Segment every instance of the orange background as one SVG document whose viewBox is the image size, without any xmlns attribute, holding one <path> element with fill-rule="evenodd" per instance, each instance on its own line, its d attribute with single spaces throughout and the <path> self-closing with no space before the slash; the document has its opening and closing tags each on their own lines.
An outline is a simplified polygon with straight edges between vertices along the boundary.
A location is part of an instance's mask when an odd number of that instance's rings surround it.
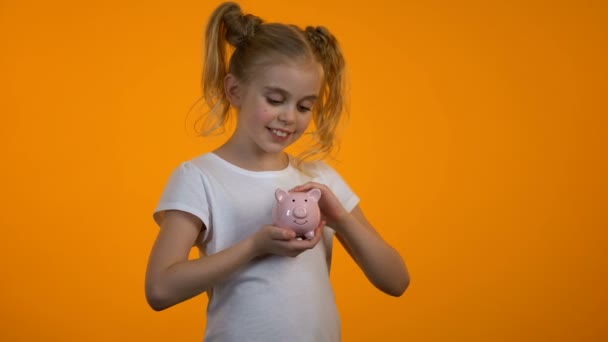
<svg viewBox="0 0 608 342">
<path fill-rule="evenodd" d="M 608 230 L 607 105 L 608 12 L 604 1 L 377 1 L 356 3 L 348 1 L 250 1 L 242 1 L 243 8 L 268 20 L 327 26 L 340 38 L 351 72 L 352 116 L 335 166 L 361 197 L 364 211 L 384 237 L 400 251 L 409 266 L 413 283 L 403 297 L 391 298 L 374 289 L 340 247 L 336 248 L 332 276 L 343 321 L 343 341 L 602 341 L 608 339 Z M 0 331 L 1 341 L 200 341 L 204 330 L 204 295 L 159 313 L 146 305 L 143 284 L 148 253 L 158 230 L 151 216 L 171 171 L 181 162 L 212 149 L 226 137 L 200 139 L 193 135 L 186 113 L 199 95 L 203 27 L 218 1 L 0 1 L 1 149 L 2 153 Z"/>
</svg>

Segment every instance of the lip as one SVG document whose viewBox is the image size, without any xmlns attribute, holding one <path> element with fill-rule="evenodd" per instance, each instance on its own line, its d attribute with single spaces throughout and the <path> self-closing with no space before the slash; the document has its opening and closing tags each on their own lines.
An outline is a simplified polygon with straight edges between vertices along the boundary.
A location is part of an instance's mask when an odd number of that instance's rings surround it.
<svg viewBox="0 0 608 342">
<path fill-rule="evenodd" d="M 287 134 L 293 134 L 294 132 L 279 128 L 269 127 L 266 128 L 270 130 L 275 130 L 283 132 Z"/>
<path fill-rule="evenodd" d="M 288 131 L 283 129 L 268 127 L 266 127 L 268 131 L 271 135 L 274 140 L 278 142 L 284 142 L 288 139 L 290 138 L 293 133 L 293 132 Z M 286 136 L 280 136 L 274 133 L 273 130 L 275 130 L 283 133 Z"/>
</svg>

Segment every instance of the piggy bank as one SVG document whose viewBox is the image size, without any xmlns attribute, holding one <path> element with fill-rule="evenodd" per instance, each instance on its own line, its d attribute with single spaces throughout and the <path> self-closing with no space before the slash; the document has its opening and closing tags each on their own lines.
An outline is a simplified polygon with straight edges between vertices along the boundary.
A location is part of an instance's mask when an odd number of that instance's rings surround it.
<svg viewBox="0 0 608 342">
<path fill-rule="evenodd" d="M 319 225 L 320 219 L 320 211 L 318 202 L 321 197 L 321 191 L 318 189 L 312 189 L 307 192 L 289 192 L 280 188 L 275 191 L 275 197 L 276 201 L 272 209 L 273 224 L 278 227 L 290 229 L 296 232 L 296 236 L 300 239 L 304 237 L 311 240 L 314 236 L 314 229 Z"/>
</svg>

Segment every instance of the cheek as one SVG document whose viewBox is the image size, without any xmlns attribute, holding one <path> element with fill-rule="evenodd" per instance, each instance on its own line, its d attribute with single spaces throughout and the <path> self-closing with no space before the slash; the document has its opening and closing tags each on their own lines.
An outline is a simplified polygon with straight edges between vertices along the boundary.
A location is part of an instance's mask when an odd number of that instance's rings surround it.
<svg viewBox="0 0 608 342">
<path fill-rule="evenodd" d="M 273 108 L 269 106 L 264 103 L 260 103 L 255 109 L 254 115 L 253 115 L 258 122 L 263 122 L 272 121 L 275 115 Z"/>
<path fill-rule="evenodd" d="M 302 115 L 299 117 L 298 118 L 298 130 L 300 131 L 304 131 L 310 124 L 312 120 L 312 114 L 308 114 L 306 115 Z"/>
<path fill-rule="evenodd" d="M 258 105 L 249 112 L 246 120 L 252 123 L 266 123 L 272 121 L 274 116 L 272 109 L 262 105 Z"/>
</svg>

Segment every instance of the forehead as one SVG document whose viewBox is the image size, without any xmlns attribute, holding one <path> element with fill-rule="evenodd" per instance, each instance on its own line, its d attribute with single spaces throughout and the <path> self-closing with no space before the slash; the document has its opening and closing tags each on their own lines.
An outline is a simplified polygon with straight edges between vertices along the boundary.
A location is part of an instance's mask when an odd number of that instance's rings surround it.
<svg viewBox="0 0 608 342">
<path fill-rule="evenodd" d="M 303 62 L 286 62 L 266 65 L 260 68 L 256 71 L 251 83 L 256 86 L 271 88 L 280 88 L 295 96 L 303 96 L 316 95 L 320 91 L 323 78 L 323 71 L 322 67 L 318 62 L 312 61 L 307 61 Z"/>
</svg>

